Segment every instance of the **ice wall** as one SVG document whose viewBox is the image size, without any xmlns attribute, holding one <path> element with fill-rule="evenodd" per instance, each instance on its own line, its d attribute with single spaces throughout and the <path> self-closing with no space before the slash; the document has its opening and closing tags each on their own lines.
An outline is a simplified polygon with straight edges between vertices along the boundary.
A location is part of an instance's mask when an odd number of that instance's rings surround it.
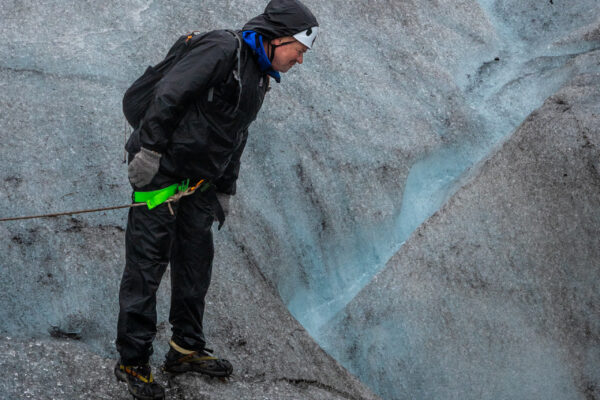
<svg viewBox="0 0 600 400">
<path fill-rule="evenodd" d="M 487 1 L 306 1 L 322 22 L 323 32 L 302 66 L 296 67 L 269 94 L 260 116 L 252 127 L 231 218 L 215 239 L 222 250 L 216 266 L 225 270 L 216 298 L 225 298 L 212 318 L 216 333 L 228 336 L 220 345 L 241 352 L 246 362 L 259 352 L 268 355 L 264 365 L 276 371 L 277 351 L 312 354 L 308 339 L 291 340 L 288 347 L 275 346 L 297 328 L 290 322 L 270 343 L 262 337 L 281 316 L 278 311 L 264 316 L 249 312 L 237 296 L 251 303 L 275 301 L 273 297 L 243 297 L 250 291 L 276 290 L 294 315 L 318 338 L 320 329 L 362 289 L 400 247 L 402 242 L 457 189 L 460 176 L 573 75 L 598 69 L 592 50 L 598 46 L 598 3 L 592 0 L 499 2 Z M 238 27 L 265 7 L 253 1 L 208 1 L 190 5 L 189 1 L 120 0 L 107 3 L 83 1 L 8 1 L 0 3 L 0 203 L 3 216 L 18 215 L 128 203 L 130 195 L 121 159 L 125 133 L 119 100 L 127 85 L 149 65 L 160 60 L 174 39 L 188 30 Z M 116 288 L 123 261 L 122 237 L 125 220 L 123 211 L 34 223 L 15 223 L 1 227 L 5 240 L 0 247 L 0 330 L 3 335 L 46 338 L 53 327 L 79 336 L 97 353 L 111 355 L 116 309 Z M 162 338 L 168 335 L 165 303 L 159 306 Z M 249 351 L 235 347 L 251 335 Z M 262 364 L 249 370 L 250 380 L 257 378 Z M 241 283 L 234 293 L 228 291 L 231 282 Z M 308 361 L 301 357 L 286 372 Z M 168 296 L 168 280 L 160 295 Z"/>
<path fill-rule="evenodd" d="M 465 183 L 447 203 L 418 229 L 372 281 L 328 326 L 322 340 L 333 354 L 385 399 L 596 399 L 600 385 L 600 263 L 600 120 L 600 71 L 576 77 L 529 116 L 510 139 L 473 171 Z M 589 55 L 596 65 L 600 59 L 600 51 Z"/>
<path fill-rule="evenodd" d="M 237 209 L 241 224 L 253 220 L 252 233 L 237 225 L 233 234 L 254 253 L 265 274 L 274 282 L 291 311 L 315 337 L 319 337 L 318 329 L 362 289 L 416 228 L 452 194 L 462 173 L 516 128 L 522 120 L 573 75 L 594 69 L 596 65 L 578 62 L 576 57 L 599 45 L 595 33 L 599 12 L 594 1 L 564 2 L 523 2 L 512 4 L 485 2 L 331 2 L 314 5 L 326 27 L 316 50 L 308 56 L 305 64 L 273 91 L 265 117 L 256 122 L 256 134 L 249 144 L 249 155 L 242 167 L 243 177 Z M 537 21 L 522 28 L 527 20 Z"/>
</svg>

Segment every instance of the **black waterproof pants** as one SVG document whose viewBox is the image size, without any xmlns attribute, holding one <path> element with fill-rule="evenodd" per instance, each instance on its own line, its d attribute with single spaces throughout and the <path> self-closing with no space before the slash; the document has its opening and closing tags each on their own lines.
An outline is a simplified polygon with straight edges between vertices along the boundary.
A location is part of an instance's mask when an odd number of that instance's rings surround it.
<svg viewBox="0 0 600 400">
<path fill-rule="evenodd" d="M 120 309 L 118 321 L 117 348 L 125 365 L 135 365 L 148 362 L 152 349 L 152 343 L 156 333 L 156 292 L 169 262 L 171 269 L 171 303 L 169 321 L 172 326 L 172 340 L 181 347 L 192 350 L 202 350 L 206 345 L 202 324 L 206 295 L 210 282 L 214 250 L 211 228 L 214 217 L 213 205 L 207 195 L 199 192 L 184 198 L 172 206 L 175 215 L 171 215 L 166 204 L 149 211 L 147 207 L 130 208 L 126 233 L 126 264 L 120 287 L 119 300 Z M 155 190 L 169 185 L 160 179 L 153 180 L 154 187 L 145 187 L 144 190 Z"/>
</svg>

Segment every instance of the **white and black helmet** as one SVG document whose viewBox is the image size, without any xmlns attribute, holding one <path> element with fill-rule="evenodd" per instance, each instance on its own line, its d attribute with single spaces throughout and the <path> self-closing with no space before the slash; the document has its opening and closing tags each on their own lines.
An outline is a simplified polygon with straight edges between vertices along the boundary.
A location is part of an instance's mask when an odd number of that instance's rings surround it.
<svg viewBox="0 0 600 400">
<path fill-rule="evenodd" d="M 295 39 L 310 49 L 311 49 L 317 36 L 319 27 L 315 26 L 308 29 L 298 33 L 292 36 L 295 38 Z"/>
</svg>

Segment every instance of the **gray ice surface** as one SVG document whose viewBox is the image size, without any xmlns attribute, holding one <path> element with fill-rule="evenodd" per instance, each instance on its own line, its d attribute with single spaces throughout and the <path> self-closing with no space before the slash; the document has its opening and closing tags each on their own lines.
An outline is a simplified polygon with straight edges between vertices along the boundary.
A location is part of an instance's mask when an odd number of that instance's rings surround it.
<svg viewBox="0 0 600 400">
<path fill-rule="evenodd" d="M 272 304 L 276 309 L 267 320 L 276 325 L 286 314 L 278 307 L 277 293 L 297 320 L 319 341 L 321 329 L 361 291 L 418 227 L 460 187 L 465 170 L 494 150 L 541 103 L 577 74 L 598 72 L 600 9 L 596 0 L 508 1 L 307 1 L 321 22 L 323 32 L 301 66 L 296 67 L 272 88 L 256 123 L 251 127 L 233 210 L 224 230 L 215 235 L 220 252 L 214 268 L 225 271 L 210 290 L 219 301 L 209 308 L 209 333 L 229 358 L 255 364 L 253 351 L 232 346 L 238 339 L 265 354 L 265 362 L 249 369 L 249 380 L 255 382 L 264 366 L 268 382 L 274 382 L 280 352 L 298 360 L 288 371 L 303 371 L 299 366 L 319 359 L 317 368 L 300 376 L 338 388 L 347 386 L 339 371 L 321 380 L 315 373 L 331 366 L 316 349 L 305 350 L 309 336 L 280 348 L 285 337 L 300 327 L 291 320 L 268 342 L 261 336 L 272 331 L 257 307 L 251 310 L 236 297 Z M 193 29 L 235 28 L 262 11 L 266 1 L 184 1 L 116 0 L 111 2 L 4 0 L 0 4 L 0 216 L 24 215 L 123 204 L 131 200 L 122 151 L 126 133 L 120 107 L 122 92 L 148 65 L 158 62 L 178 35 Z M 114 357 L 113 341 L 116 318 L 118 280 L 123 266 L 123 232 L 126 212 L 114 212 L 0 225 L 3 239 L 0 245 L 0 335 L 44 341 L 55 327 L 60 332 L 80 336 L 87 350 L 104 357 Z M 159 316 L 162 325 L 157 358 L 165 347 L 168 280 L 161 286 Z M 257 287 L 244 283 L 232 294 L 230 284 L 236 273 L 240 282 L 258 280 Z M 349 345 L 342 337 L 337 343 L 339 353 Z M 253 297 L 256 290 L 269 292 L 263 297 Z"/>
<path fill-rule="evenodd" d="M 465 183 L 448 202 L 419 228 L 386 266 L 322 332 L 322 342 L 332 354 L 385 399 L 596 399 L 600 393 L 600 77 L 599 72 L 577 76 L 536 110 L 498 150 L 471 171 Z"/>
</svg>

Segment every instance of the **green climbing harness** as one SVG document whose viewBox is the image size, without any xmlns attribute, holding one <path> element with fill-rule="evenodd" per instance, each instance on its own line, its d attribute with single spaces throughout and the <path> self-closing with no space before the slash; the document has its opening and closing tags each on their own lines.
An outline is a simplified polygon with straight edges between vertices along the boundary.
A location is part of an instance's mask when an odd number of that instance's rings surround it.
<svg viewBox="0 0 600 400">
<path fill-rule="evenodd" d="M 189 187 L 189 179 L 179 184 L 176 183 L 165 188 L 153 191 L 143 192 L 134 191 L 134 202 L 139 203 L 145 202 L 150 210 L 156 207 L 165 202 L 171 197 L 180 192 L 185 192 Z"/>
<path fill-rule="evenodd" d="M 150 210 L 170 200 L 176 195 L 181 195 L 172 200 L 177 200 L 182 196 L 191 194 L 198 189 L 202 192 L 204 192 L 210 188 L 212 184 L 210 182 L 203 180 L 199 181 L 195 186 L 190 188 L 189 178 L 183 182 L 174 184 L 159 190 L 144 192 L 134 192 L 134 203 L 146 203 Z"/>
</svg>

